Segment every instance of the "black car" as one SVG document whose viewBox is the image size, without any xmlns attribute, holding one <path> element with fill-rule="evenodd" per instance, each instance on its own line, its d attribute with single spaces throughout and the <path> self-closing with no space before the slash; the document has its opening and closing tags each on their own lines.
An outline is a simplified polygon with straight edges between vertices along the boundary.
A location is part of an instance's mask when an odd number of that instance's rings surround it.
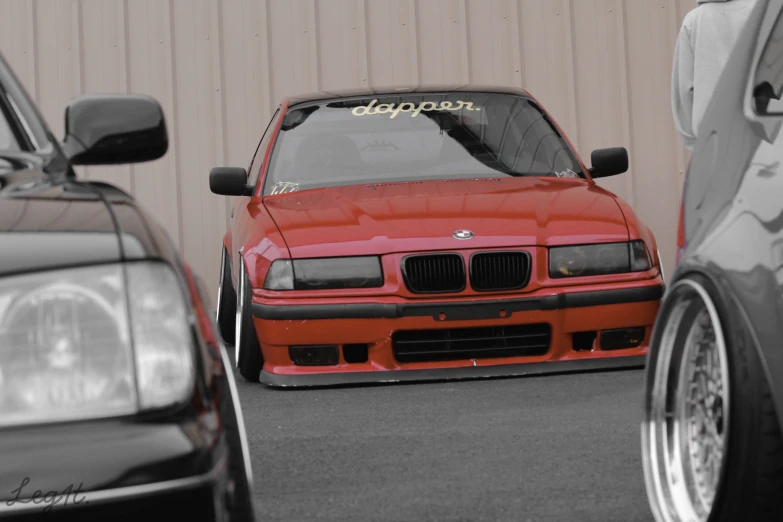
<svg viewBox="0 0 783 522">
<path fill-rule="evenodd" d="M 59 144 L 6 63 L 0 55 L 0 519 L 49 520 L 156 520 L 167 514 L 177 520 L 253 520 L 252 481 L 248 449 L 233 374 L 201 282 L 179 256 L 167 234 L 130 195 L 109 184 L 76 179 L 72 166 L 142 162 L 159 158 L 167 152 L 168 140 L 163 111 L 153 98 L 135 95 L 85 95 L 72 100 L 65 111 L 66 138 Z"/>
<path fill-rule="evenodd" d="M 730 57 L 701 126 L 685 185 L 681 221 L 682 243 L 678 263 L 654 328 L 646 369 L 642 442 L 645 481 L 652 510 L 658 522 L 745 521 L 783 521 L 783 272 L 783 102 L 783 0 L 758 0 Z"/>
</svg>

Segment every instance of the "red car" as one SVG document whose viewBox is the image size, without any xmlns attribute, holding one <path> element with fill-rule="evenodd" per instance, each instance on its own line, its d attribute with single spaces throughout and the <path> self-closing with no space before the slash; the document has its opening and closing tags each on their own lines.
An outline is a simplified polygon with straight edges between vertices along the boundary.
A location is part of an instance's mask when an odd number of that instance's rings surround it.
<svg viewBox="0 0 783 522">
<path fill-rule="evenodd" d="M 210 171 L 210 189 L 217 194 L 233 196 L 230 225 L 223 242 L 217 320 L 226 340 L 235 344 L 237 365 L 244 378 L 274 386 L 300 386 L 517 375 L 644 365 L 650 333 L 665 286 L 655 238 L 624 201 L 597 185 L 592 179 L 626 172 L 629 164 L 624 148 L 601 149 L 592 153 L 592 168 L 586 168 L 556 122 L 528 92 L 511 88 L 464 87 L 398 88 L 307 95 L 284 100 L 272 118 L 247 169 L 219 167 Z"/>
</svg>

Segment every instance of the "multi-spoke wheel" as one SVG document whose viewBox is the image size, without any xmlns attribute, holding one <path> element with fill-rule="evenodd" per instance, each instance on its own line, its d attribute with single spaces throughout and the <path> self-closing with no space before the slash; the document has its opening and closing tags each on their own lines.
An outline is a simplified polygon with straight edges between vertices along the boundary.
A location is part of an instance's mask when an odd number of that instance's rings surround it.
<svg viewBox="0 0 783 522">
<path fill-rule="evenodd" d="M 704 277 L 692 276 L 673 285 L 656 324 L 647 370 L 645 397 L 645 417 L 642 427 L 642 447 L 645 477 L 650 503 L 658 522 L 705 522 L 739 520 L 783 520 L 783 504 L 778 493 L 771 497 L 768 493 L 770 484 L 783 485 L 783 447 L 776 415 L 756 349 L 747 333 L 740 310 L 733 304 L 725 304 L 714 298 L 718 291 Z"/>
</svg>

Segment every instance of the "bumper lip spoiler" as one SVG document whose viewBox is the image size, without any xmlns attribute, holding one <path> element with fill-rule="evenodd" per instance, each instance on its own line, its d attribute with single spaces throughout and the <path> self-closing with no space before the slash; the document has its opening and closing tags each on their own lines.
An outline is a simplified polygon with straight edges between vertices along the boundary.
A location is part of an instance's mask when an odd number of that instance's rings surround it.
<svg viewBox="0 0 783 522">
<path fill-rule="evenodd" d="M 509 317 L 513 312 L 548 310 L 643 302 L 660 300 L 664 294 L 665 284 L 660 284 L 626 288 L 593 291 L 571 292 L 544 296 L 485 301 L 457 301 L 437 303 L 364 303 L 289 305 L 266 305 L 252 302 L 252 312 L 254 317 L 269 320 L 355 319 L 362 319 L 414 317 L 424 317 L 429 316 L 438 321 L 475 320 Z"/>
<path fill-rule="evenodd" d="M 343 372 L 291 375 L 280 375 L 262 371 L 259 380 L 263 384 L 276 388 L 287 388 L 326 387 L 362 384 L 384 384 L 410 382 L 424 382 L 477 379 L 508 378 L 560 373 L 571 373 L 610 370 L 628 370 L 644 368 L 647 355 L 622 356 L 527 363 L 430 369 L 374 371 L 366 372 Z"/>
</svg>

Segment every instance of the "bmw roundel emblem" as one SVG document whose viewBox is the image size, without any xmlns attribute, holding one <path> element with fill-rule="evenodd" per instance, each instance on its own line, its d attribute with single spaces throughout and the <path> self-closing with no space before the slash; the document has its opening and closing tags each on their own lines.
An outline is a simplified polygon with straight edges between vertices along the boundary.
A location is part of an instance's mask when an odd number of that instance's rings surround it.
<svg viewBox="0 0 783 522">
<path fill-rule="evenodd" d="M 474 233 L 472 231 L 468 230 L 458 230 L 453 233 L 453 237 L 459 240 L 468 240 L 474 237 Z"/>
</svg>

